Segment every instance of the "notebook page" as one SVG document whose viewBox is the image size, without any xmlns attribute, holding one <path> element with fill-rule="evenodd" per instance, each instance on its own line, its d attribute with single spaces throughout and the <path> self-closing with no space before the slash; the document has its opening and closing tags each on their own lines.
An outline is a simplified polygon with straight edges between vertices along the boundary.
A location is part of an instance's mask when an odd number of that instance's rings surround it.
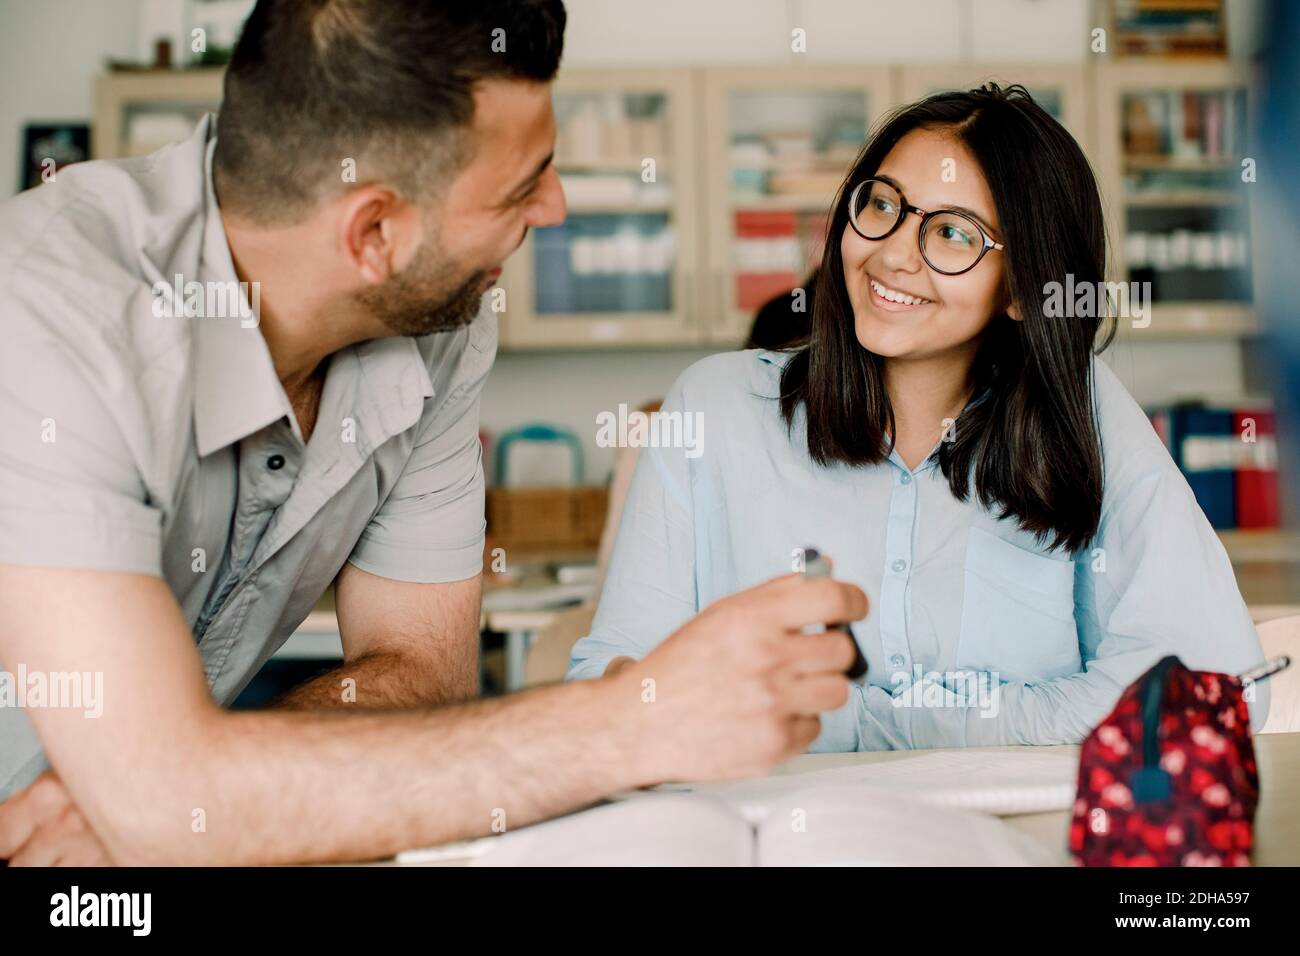
<svg viewBox="0 0 1300 956">
<path fill-rule="evenodd" d="M 789 793 L 768 805 L 768 815 L 758 830 L 756 862 L 763 866 L 1057 866 L 1061 855 L 992 816 L 960 810 L 938 808 L 901 795 L 858 785 L 844 785 Z"/>
<path fill-rule="evenodd" d="M 1077 779 L 1077 757 L 1069 754 L 1035 752 L 1028 748 L 1024 751 L 944 750 L 823 770 L 753 778 L 725 784 L 673 784 L 661 789 L 703 793 L 737 805 L 751 822 L 764 818 L 764 804 L 793 791 L 847 784 L 868 785 L 875 789 L 905 795 L 933 806 L 970 810 L 995 815 L 1009 815 L 1069 809 L 1074 801 Z"/>
<path fill-rule="evenodd" d="M 493 846 L 470 864 L 477 866 L 752 866 L 755 831 L 733 808 L 709 799 L 671 794 L 647 794 L 641 799 L 617 802 L 520 829 L 491 839 Z"/>
</svg>

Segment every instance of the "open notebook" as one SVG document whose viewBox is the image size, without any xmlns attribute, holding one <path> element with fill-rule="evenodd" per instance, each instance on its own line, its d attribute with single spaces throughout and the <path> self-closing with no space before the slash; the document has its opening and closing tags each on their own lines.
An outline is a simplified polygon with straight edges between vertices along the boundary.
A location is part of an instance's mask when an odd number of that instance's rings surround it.
<svg viewBox="0 0 1300 956">
<path fill-rule="evenodd" d="M 999 820 L 995 815 L 1067 809 L 1073 798 L 1076 758 L 1060 754 L 952 751 L 803 773 L 758 778 L 727 784 L 675 785 L 621 794 L 612 803 L 501 835 L 446 848 L 400 854 L 399 863 L 420 863 L 472 857 L 474 865 L 505 866 L 701 865 L 712 866 L 852 865 L 907 866 L 1030 866 L 1059 864 L 1064 849 L 1041 844 Z"/>
<path fill-rule="evenodd" d="M 1023 752 L 1013 751 L 947 750 L 810 772 L 779 774 L 722 784 L 668 784 L 656 789 L 704 793 L 744 807 L 751 807 L 791 791 L 849 784 L 859 784 L 909 797 L 937 807 L 971 810 L 992 815 L 1009 815 L 1069 809 L 1076 794 L 1078 756 L 1060 753 L 1043 753 L 1027 749 Z"/>
</svg>

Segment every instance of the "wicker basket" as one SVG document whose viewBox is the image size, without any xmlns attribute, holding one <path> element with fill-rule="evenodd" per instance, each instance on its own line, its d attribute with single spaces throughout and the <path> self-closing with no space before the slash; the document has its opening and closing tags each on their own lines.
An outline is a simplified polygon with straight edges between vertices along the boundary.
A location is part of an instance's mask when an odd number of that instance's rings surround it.
<svg viewBox="0 0 1300 956">
<path fill-rule="evenodd" d="M 487 491 L 487 516 L 489 531 L 495 543 L 505 548 L 518 550 L 593 549 L 599 545 L 607 508 L 608 492 L 605 487 L 564 487 L 560 488 L 494 488 Z"/>
</svg>

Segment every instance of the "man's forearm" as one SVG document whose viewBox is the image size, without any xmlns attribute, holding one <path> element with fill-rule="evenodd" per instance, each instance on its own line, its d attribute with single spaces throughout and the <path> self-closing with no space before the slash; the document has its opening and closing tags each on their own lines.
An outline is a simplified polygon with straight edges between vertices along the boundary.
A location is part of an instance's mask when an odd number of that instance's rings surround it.
<svg viewBox="0 0 1300 956">
<path fill-rule="evenodd" d="M 242 712 L 218 714 L 201 753 L 173 773 L 154 772 L 168 783 L 142 799 L 128 826 L 105 826 L 111 855 L 119 862 L 256 864 L 381 858 L 403 849 L 511 829 L 594 802 L 611 791 L 652 782 L 638 762 L 641 706 L 637 689 L 614 679 L 551 686 L 504 698 L 405 713 L 312 713 Z"/>
<path fill-rule="evenodd" d="M 375 651 L 334 668 L 288 691 L 271 705 L 278 709 L 315 710 L 346 706 L 368 709 L 395 709 L 437 706 L 471 700 L 478 696 L 477 656 L 473 655 L 466 665 L 446 674 L 429 662 L 395 651 Z"/>
</svg>

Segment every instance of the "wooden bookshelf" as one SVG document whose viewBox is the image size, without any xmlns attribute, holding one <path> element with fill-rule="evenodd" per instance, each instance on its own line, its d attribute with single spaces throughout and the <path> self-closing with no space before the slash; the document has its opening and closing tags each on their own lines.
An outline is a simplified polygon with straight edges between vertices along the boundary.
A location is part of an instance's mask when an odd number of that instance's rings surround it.
<svg viewBox="0 0 1300 956">
<path fill-rule="evenodd" d="M 1258 281 L 1247 253 L 1245 262 L 1213 259 L 1210 265 L 1189 258 L 1161 263 L 1152 248 L 1152 261 L 1136 273 L 1130 261 L 1130 231 L 1136 221 L 1166 222 L 1171 232 L 1161 233 L 1159 226 L 1144 226 L 1139 240 L 1161 241 L 1163 255 L 1178 232 L 1188 241 L 1199 238 L 1192 223 L 1216 223 L 1234 237 L 1244 236 L 1250 250 L 1259 246 L 1251 189 L 1235 174 L 1248 149 L 1231 138 L 1232 126 L 1248 131 L 1255 76 L 1250 68 L 1222 61 L 1120 61 L 1096 66 L 1092 83 L 1097 121 L 1097 167 L 1106 207 L 1110 247 L 1110 281 L 1152 281 L 1159 299 L 1152 309 L 1152 322 L 1147 328 L 1133 328 L 1131 322 L 1120 322 L 1120 335 L 1136 342 L 1145 338 L 1247 338 L 1258 334 Z M 1178 98 L 1187 95 L 1241 97 L 1242 109 L 1219 116 L 1222 155 L 1125 150 L 1125 102 L 1150 97 Z M 1209 299 L 1195 293 L 1184 299 L 1169 296 L 1178 283 L 1238 286 L 1237 298 Z M 1207 188 L 1197 178 L 1217 175 L 1224 181 Z M 1186 146 L 1183 129 L 1169 132 L 1179 146 Z M 1199 115 L 1184 124 L 1204 132 Z M 1160 185 L 1129 188 L 1145 178 Z M 1190 178 L 1196 185 L 1184 185 L 1179 177 Z"/>
<path fill-rule="evenodd" d="M 1264 563 L 1300 563 L 1300 533 L 1278 529 L 1263 530 L 1221 530 L 1217 532 L 1233 564 Z"/>
<path fill-rule="evenodd" d="M 95 90 L 95 115 L 92 130 L 91 149 L 93 158 L 118 158 L 145 153 L 167 144 L 162 142 L 134 143 L 130 141 L 130 120 L 133 114 L 180 112 L 197 117 L 199 113 L 218 110 L 222 97 L 224 68 L 196 68 L 181 70 L 154 70 L 105 73 L 97 78 Z"/>
<path fill-rule="evenodd" d="M 736 215 L 745 212 L 795 215 L 801 247 L 812 244 L 804 231 L 829 210 L 835 193 L 831 187 L 770 193 L 736 191 L 732 152 L 736 102 L 765 93 L 806 97 L 849 92 L 861 99 L 868 129 L 886 110 L 937 89 L 970 87 L 985 81 L 1018 82 L 1047 97 L 1094 162 L 1107 208 L 1114 281 L 1129 281 L 1125 251 L 1129 216 L 1176 214 L 1180 210 L 1245 210 L 1251 248 L 1258 246 L 1250 190 L 1179 187 L 1129 191 L 1125 176 L 1232 171 L 1238 156 L 1182 156 L 1124 151 L 1122 109 L 1126 93 L 1245 90 L 1248 106 L 1254 77 L 1249 69 L 1218 61 L 1148 63 L 1121 60 L 1080 64 L 909 64 L 891 67 L 770 65 L 749 67 L 567 70 L 556 80 L 556 98 L 589 94 L 658 94 L 666 97 L 666 140 L 656 152 L 659 176 L 670 184 L 669 194 L 603 201 L 599 194 L 571 204 L 570 220 L 654 218 L 669 225 L 674 237 L 668 304 L 662 310 L 637 309 L 634 296 L 626 307 L 564 313 L 542 308 L 536 234 L 507 264 L 502 280 L 508 298 L 500 329 L 502 349 L 734 346 L 744 339 L 755 310 L 737 302 Z M 202 69 L 109 73 L 98 78 L 91 154 L 97 158 L 127 156 L 160 144 L 130 142 L 131 117 L 153 113 L 197 113 L 220 106 L 223 69 Z M 1125 340 L 1246 339 L 1258 334 L 1254 276 L 1242 270 L 1238 281 L 1251 285 L 1249 299 L 1168 301 L 1156 305 L 1146 329 L 1122 320 L 1118 332 Z M 640 144 L 568 137 L 562 137 L 556 164 L 563 176 L 633 175 L 641 169 Z M 801 279 L 806 263 L 790 262 L 789 273 Z M 787 158 L 775 154 L 769 165 L 775 170 Z M 774 122 L 778 136 L 791 133 Z M 762 166 L 759 157 L 745 165 Z"/>
</svg>

